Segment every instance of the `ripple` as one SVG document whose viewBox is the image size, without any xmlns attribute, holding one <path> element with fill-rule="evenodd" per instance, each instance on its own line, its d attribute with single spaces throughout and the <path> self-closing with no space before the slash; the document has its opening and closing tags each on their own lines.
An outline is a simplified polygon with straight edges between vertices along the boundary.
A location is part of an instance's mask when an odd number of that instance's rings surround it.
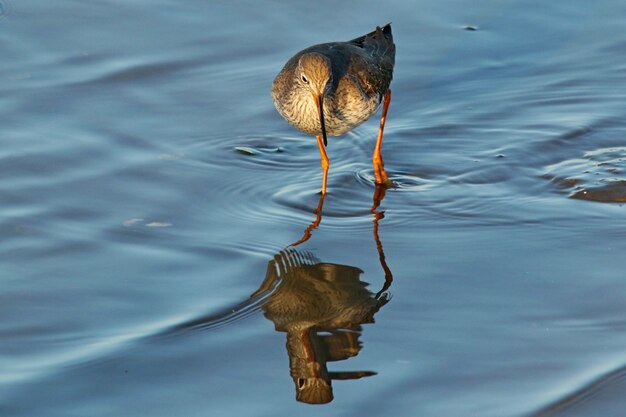
<svg viewBox="0 0 626 417">
<path fill-rule="evenodd" d="M 304 145 L 293 144 L 279 145 L 260 144 L 251 146 L 236 146 L 232 149 L 237 153 L 234 162 L 237 166 L 252 168 L 256 168 L 260 166 L 283 170 L 288 169 L 292 170 L 300 168 L 309 163 L 312 165 L 317 158 L 317 153 L 307 149 L 302 149 Z"/>
<path fill-rule="evenodd" d="M 96 86 L 100 88 L 114 84 L 132 82 L 136 83 L 150 79 L 170 76 L 182 71 L 188 71 L 201 63 L 199 59 L 185 59 L 183 60 L 170 60 L 151 62 L 147 63 L 141 62 L 124 62 L 121 66 L 119 62 L 113 62 L 106 65 L 99 65 L 97 73 L 90 75 L 89 78 L 78 81 L 72 80 L 71 84 L 87 86 Z"/>
<path fill-rule="evenodd" d="M 595 403 L 597 408 L 597 403 L 603 401 L 606 405 L 607 396 L 618 395 L 623 391 L 626 375 L 626 367 L 620 362 L 618 365 L 598 372 L 593 370 L 579 378 L 579 387 L 571 383 L 564 387 L 562 394 L 547 405 L 532 415 L 536 417 L 560 415 L 581 415 L 577 411 L 585 411 L 589 409 L 589 405 Z M 592 406 L 592 410 L 597 409 Z"/>
<path fill-rule="evenodd" d="M 310 221 L 319 202 L 322 173 L 319 164 L 319 156 L 314 139 L 296 134 L 279 138 L 271 135 L 246 135 L 205 142 L 196 138 L 181 149 L 174 149 L 169 153 L 189 155 L 189 159 L 183 158 L 175 163 L 196 167 L 202 170 L 227 168 L 226 181 L 215 183 L 213 191 L 223 197 L 223 201 L 216 210 L 229 217 L 236 216 L 238 221 L 271 223 L 277 225 L 306 224 Z M 354 155 L 346 154 L 350 146 L 346 145 L 333 147 L 334 152 L 328 176 L 328 197 L 323 205 L 324 226 L 332 225 L 332 219 L 343 219 L 334 226 L 341 227 L 361 227 L 361 222 L 369 228 L 371 201 L 375 188 L 372 168 L 367 157 L 364 161 L 355 161 Z M 393 179 L 398 185 L 399 191 L 414 190 L 425 185 L 423 180 L 404 173 L 391 173 Z"/>
<path fill-rule="evenodd" d="M 437 181 L 427 180 L 411 174 L 410 173 L 398 172 L 387 170 L 389 178 L 392 183 L 392 190 L 402 192 L 411 191 L 425 191 L 438 185 Z M 372 167 L 366 168 L 364 168 L 356 172 L 355 175 L 359 182 L 367 185 L 372 188 L 374 188 L 376 184 Z"/>
<path fill-rule="evenodd" d="M 253 156 L 258 154 L 275 153 L 279 153 L 284 152 L 284 149 L 280 147 L 266 148 L 253 148 L 245 146 L 237 146 L 233 149 L 242 155 Z"/>
<path fill-rule="evenodd" d="M 450 182 L 454 183 L 474 185 L 490 185 L 507 182 L 513 178 L 513 171 L 505 165 L 500 166 L 491 164 L 485 164 L 485 166 L 477 166 L 473 167 L 467 171 L 457 175 L 455 175 L 450 178 Z"/>
<path fill-rule="evenodd" d="M 604 202 L 626 202 L 626 147 L 613 147 L 595 150 L 585 153 L 582 158 L 572 159 L 564 161 L 548 166 L 544 177 L 564 189 L 570 190 L 569 197 L 591 201 Z"/>
<path fill-rule="evenodd" d="M 332 178 L 333 186 L 329 190 L 324 204 L 323 213 L 324 218 L 348 219 L 353 218 L 359 218 L 363 216 L 370 216 L 370 200 L 373 191 L 356 185 L 355 176 L 350 172 L 339 172 L 333 175 L 329 175 L 329 182 Z M 318 203 L 321 195 L 319 189 L 320 183 L 318 179 L 313 179 L 311 185 L 299 183 L 286 184 L 274 194 L 274 201 L 278 204 L 291 211 L 298 210 L 306 214 L 308 220 Z"/>
<path fill-rule="evenodd" d="M 189 138 L 190 144 L 186 145 L 183 150 L 173 150 L 174 153 L 183 153 L 187 155 L 193 155 L 191 158 L 214 167 L 229 166 L 257 170 L 261 167 L 270 167 L 277 170 L 287 170 L 291 171 L 315 162 L 319 168 L 319 156 L 314 144 L 306 138 L 284 137 L 279 138 L 269 135 L 244 135 L 235 137 L 225 136 L 214 138 Z"/>
</svg>

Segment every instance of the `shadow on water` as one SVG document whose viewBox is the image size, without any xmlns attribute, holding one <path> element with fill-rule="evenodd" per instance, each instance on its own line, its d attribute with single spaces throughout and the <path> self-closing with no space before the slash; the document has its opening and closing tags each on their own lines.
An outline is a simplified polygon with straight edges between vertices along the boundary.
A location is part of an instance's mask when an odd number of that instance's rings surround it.
<svg viewBox="0 0 626 417">
<path fill-rule="evenodd" d="M 172 327 L 158 336 L 165 336 L 192 330 L 220 327 L 246 317 L 260 310 L 274 323 L 276 331 L 287 333 L 287 352 L 290 364 L 290 374 L 295 384 L 297 401 L 313 404 L 330 403 L 333 399 L 332 380 L 350 380 L 376 375 L 376 372 L 366 370 L 335 372 L 328 371 L 327 362 L 346 360 L 357 355 L 363 347 L 359 339 L 362 332 L 362 324 L 374 323 L 374 315 L 391 299 L 387 291 L 392 284 L 393 276 L 386 262 L 383 247 L 378 234 L 379 222 L 385 215 L 377 209 L 385 196 L 385 187 L 377 186 L 374 193 L 372 206 L 370 210 L 373 216 L 373 236 L 379 255 L 380 263 L 385 275 L 385 282 L 376 294 L 367 289 L 368 284 L 360 279 L 362 270 L 355 266 L 320 262 L 311 252 L 297 250 L 292 248 L 312 238 L 312 232 L 322 222 L 322 210 L 325 196 L 321 195 L 318 205 L 314 212 L 316 218 L 305 230 L 302 238 L 274 256 L 268 263 L 265 279 L 257 290 L 245 301 L 222 312 L 201 317 Z"/>
</svg>

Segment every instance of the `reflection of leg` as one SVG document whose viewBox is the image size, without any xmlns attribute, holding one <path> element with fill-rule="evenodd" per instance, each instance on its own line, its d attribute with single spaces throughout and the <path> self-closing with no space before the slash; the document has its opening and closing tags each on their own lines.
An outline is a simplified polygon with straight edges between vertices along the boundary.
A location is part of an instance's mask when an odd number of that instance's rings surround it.
<svg viewBox="0 0 626 417">
<path fill-rule="evenodd" d="M 290 246 L 296 246 L 309 240 L 311 236 L 313 230 L 317 228 L 321 222 L 322 218 L 322 210 L 325 197 L 325 193 L 321 193 L 317 208 L 314 210 L 314 214 L 316 214 L 316 218 L 305 230 L 301 239 L 296 242 L 291 244 Z"/>
<path fill-rule="evenodd" d="M 392 273 L 386 262 L 385 255 L 382 244 L 379 237 L 379 221 L 384 217 L 384 213 L 376 211 L 384 198 L 386 189 L 384 185 L 377 184 L 375 188 L 372 207 L 370 211 L 374 216 L 373 225 L 373 234 L 379 256 L 379 260 L 382 268 L 385 274 L 385 282 L 380 291 L 376 294 L 376 298 L 378 298 L 391 286 L 393 279 Z"/>
<path fill-rule="evenodd" d="M 377 184 L 375 187 L 375 189 L 373 197 L 373 204 L 371 209 L 370 210 L 371 213 L 376 214 L 375 211 L 379 206 L 385 197 L 386 192 L 386 188 Z"/>
<path fill-rule="evenodd" d="M 391 185 L 386 172 L 384 169 L 384 165 L 381 153 L 383 134 L 387 113 L 391 98 L 391 91 L 388 90 L 384 98 L 382 114 L 380 121 L 379 131 L 372 159 L 376 179 L 376 183 L 387 186 Z"/>
<path fill-rule="evenodd" d="M 327 177 L 329 165 L 329 160 L 327 155 L 325 149 L 321 136 L 316 136 L 317 141 L 321 158 L 321 165 L 323 170 L 322 187 L 321 193 L 324 195 L 326 194 Z"/>
</svg>

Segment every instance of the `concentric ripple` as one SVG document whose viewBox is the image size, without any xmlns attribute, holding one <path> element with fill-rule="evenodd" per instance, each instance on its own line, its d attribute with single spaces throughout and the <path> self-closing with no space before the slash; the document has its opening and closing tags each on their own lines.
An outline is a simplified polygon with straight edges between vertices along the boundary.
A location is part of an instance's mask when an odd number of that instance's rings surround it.
<svg viewBox="0 0 626 417">
<path fill-rule="evenodd" d="M 387 170 L 389 178 L 392 183 L 392 189 L 396 191 L 405 192 L 418 192 L 427 190 L 437 186 L 437 182 L 432 180 L 428 180 L 409 173 L 402 172 L 398 172 Z M 364 168 L 355 172 L 356 178 L 362 183 L 374 187 L 376 183 L 374 174 L 371 168 Z"/>
</svg>

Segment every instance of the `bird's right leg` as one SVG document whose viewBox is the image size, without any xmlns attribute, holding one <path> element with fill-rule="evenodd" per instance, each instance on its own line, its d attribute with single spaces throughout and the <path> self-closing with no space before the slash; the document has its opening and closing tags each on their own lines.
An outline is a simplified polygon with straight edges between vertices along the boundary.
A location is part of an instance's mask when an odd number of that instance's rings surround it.
<svg viewBox="0 0 626 417">
<path fill-rule="evenodd" d="M 379 131 L 373 155 L 372 160 L 374 168 L 374 172 L 377 184 L 386 186 L 390 186 L 391 182 L 384 168 L 381 152 L 383 135 L 389 104 L 391 100 L 391 92 L 389 89 L 384 97 L 382 115 L 380 121 Z"/>
</svg>

